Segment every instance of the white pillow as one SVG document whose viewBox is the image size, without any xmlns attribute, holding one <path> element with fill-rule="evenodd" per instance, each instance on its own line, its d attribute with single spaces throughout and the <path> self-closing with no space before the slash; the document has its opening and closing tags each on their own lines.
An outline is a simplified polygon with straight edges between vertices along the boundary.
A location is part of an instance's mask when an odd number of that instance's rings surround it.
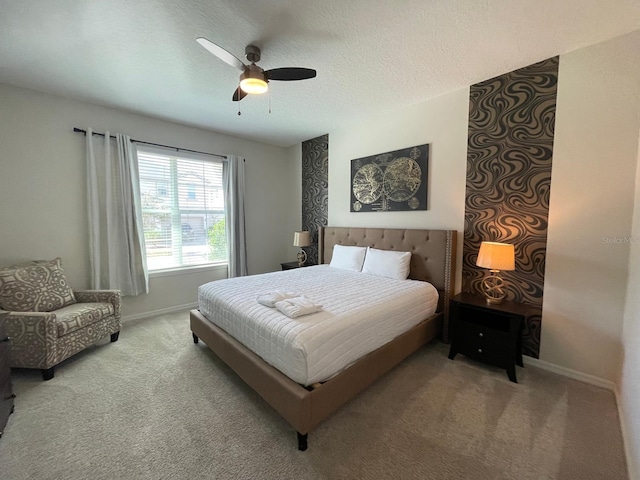
<svg viewBox="0 0 640 480">
<path fill-rule="evenodd" d="M 404 280 L 408 277 L 410 268 L 411 252 L 392 251 L 368 248 L 363 267 L 361 272 L 394 279 Z"/>
<path fill-rule="evenodd" d="M 362 271 L 363 264 L 367 251 L 367 247 L 347 246 L 336 244 L 333 249 L 332 258 L 330 264 L 331 267 L 339 268 L 358 272 Z"/>
</svg>

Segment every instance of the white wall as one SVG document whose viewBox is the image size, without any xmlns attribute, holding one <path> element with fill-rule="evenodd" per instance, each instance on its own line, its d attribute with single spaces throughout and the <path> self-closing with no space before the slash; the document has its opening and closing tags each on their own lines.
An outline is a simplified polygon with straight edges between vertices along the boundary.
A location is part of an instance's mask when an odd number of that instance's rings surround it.
<svg viewBox="0 0 640 480">
<path fill-rule="evenodd" d="M 286 157 L 295 180 L 292 181 L 289 187 L 294 198 L 290 204 L 288 213 L 290 216 L 289 233 L 286 258 L 282 261 L 296 261 L 299 248 L 293 246 L 293 232 L 301 230 L 302 218 L 302 144 L 300 143 L 286 149 Z"/>
<path fill-rule="evenodd" d="M 637 66 L 637 53 L 640 49 L 640 31 L 562 56 L 560 61 L 553 161 L 542 325 L 541 360 L 616 382 L 619 378 L 622 356 L 622 329 L 630 244 L 624 240 L 630 237 L 634 197 L 638 141 L 638 86 L 640 82 L 640 70 Z"/>
<path fill-rule="evenodd" d="M 622 340 L 623 344 L 623 364 L 618 393 L 620 411 L 627 452 L 628 468 L 631 480 L 640 480 L 640 401 L 640 340 L 640 168 L 636 168 L 635 197 L 630 247 L 629 275 L 627 288 Z M 640 164 L 640 145 L 638 145 L 638 161 Z"/>
<path fill-rule="evenodd" d="M 470 89 L 466 88 L 405 109 L 389 112 L 369 118 L 366 122 L 341 130 L 329 132 L 329 207 L 328 224 L 333 226 L 444 229 L 458 230 L 458 255 L 456 281 L 458 292 L 461 285 L 462 262 L 461 258 L 464 222 L 469 94 Z M 430 144 L 428 184 L 428 211 L 350 213 L 350 176 L 351 160 L 426 143 Z"/>
<path fill-rule="evenodd" d="M 621 377 L 618 392 L 619 405 L 627 453 L 628 468 L 631 480 L 640 480 L 640 401 L 640 335 L 640 138 L 639 140 L 637 158 L 639 168 L 636 168 L 635 187 L 635 198 L 630 243 L 629 273 L 627 286 L 622 337 L 623 347 L 623 361 Z M 640 99 L 636 110 L 640 113 Z"/>
<path fill-rule="evenodd" d="M 289 245 L 296 225 L 291 216 L 292 205 L 300 200 L 289 186 L 299 180 L 295 176 L 295 161 L 284 149 L 131 113 L 0 84 L 0 266 L 32 259 L 47 259 L 60 256 L 72 287 L 78 289 L 87 287 L 89 275 L 85 181 L 85 138 L 71 130 L 76 127 L 130 134 L 135 139 L 221 154 L 233 153 L 246 157 L 246 204 L 248 243 L 248 263 L 250 274 L 280 269 L 279 262 L 290 260 Z M 197 286 L 209 280 L 224 278 L 226 271 L 212 269 L 189 274 L 152 278 L 149 295 L 125 298 L 123 314 L 128 316 L 195 302 Z"/>
</svg>

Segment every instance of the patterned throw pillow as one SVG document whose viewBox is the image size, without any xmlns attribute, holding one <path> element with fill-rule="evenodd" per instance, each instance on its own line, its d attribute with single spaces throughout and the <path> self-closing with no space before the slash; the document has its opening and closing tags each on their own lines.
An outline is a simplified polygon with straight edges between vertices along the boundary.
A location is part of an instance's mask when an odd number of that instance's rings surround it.
<svg viewBox="0 0 640 480">
<path fill-rule="evenodd" d="M 0 269 L 0 309 L 17 312 L 49 312 L 76 303 L 74 295 L 67 281 L 61 265 L 61 259 L 57 258 L 50 261 L 37 261 L 26 264 L 13 266 Z"/>
</svg>

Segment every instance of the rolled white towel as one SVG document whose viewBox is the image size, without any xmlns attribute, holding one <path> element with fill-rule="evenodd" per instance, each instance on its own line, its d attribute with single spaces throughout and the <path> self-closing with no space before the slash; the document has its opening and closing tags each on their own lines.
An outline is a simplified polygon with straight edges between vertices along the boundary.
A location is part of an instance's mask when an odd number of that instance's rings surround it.
<svg viewBox="0 0 640 480">
<path fill-rule="evenodd" d="M 275 307 L 282 313 L 291 318 L 296 318 L 305 315 L 311 314 L 321 310 L 322 306 L 314 303 L 310 300 L 303 296 L 297 296 L 299 297 L 288 298 L 275 303 Z"/>
<path fill-rule="evenodd" d="M 277 290 L 274 291 L 268 292 L 258 297 L 257 300 L 259 303 L 268 307 L 275 307 L 275 303 L 284 300 L 284 299 L 296 297 L 298 294 L 296 293 Z"/>
</svg>

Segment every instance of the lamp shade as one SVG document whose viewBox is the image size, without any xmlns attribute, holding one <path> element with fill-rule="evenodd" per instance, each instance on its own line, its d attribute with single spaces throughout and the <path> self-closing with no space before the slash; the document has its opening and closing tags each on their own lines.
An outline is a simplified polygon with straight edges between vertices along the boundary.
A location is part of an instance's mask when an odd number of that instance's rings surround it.
<svg viewBox="0 0 640 480">
<path fill-rule="evenodd" d="M 510 271 L 515 269 L 514 246 L 515 245 L 495 242 L 482 242 L 479 251 L 476 263 L 477 266 L 494 270 Z"/>
<path fill-rule="evenodd" d="M 312 245 L 311 235 L 309 231 L 296 231 L 294 234 L 294 241 L 293 245 L 297 247 L 304 247 Z"/>
<path fill-rule="evenodd" d="M 265 93 L 268 89 L 268 85 L 263 79 L 257 78 L 243 78 L 240 83 L 240 87 L 245 93 L 250 94 L 261 94 Z"/>
</svg>

